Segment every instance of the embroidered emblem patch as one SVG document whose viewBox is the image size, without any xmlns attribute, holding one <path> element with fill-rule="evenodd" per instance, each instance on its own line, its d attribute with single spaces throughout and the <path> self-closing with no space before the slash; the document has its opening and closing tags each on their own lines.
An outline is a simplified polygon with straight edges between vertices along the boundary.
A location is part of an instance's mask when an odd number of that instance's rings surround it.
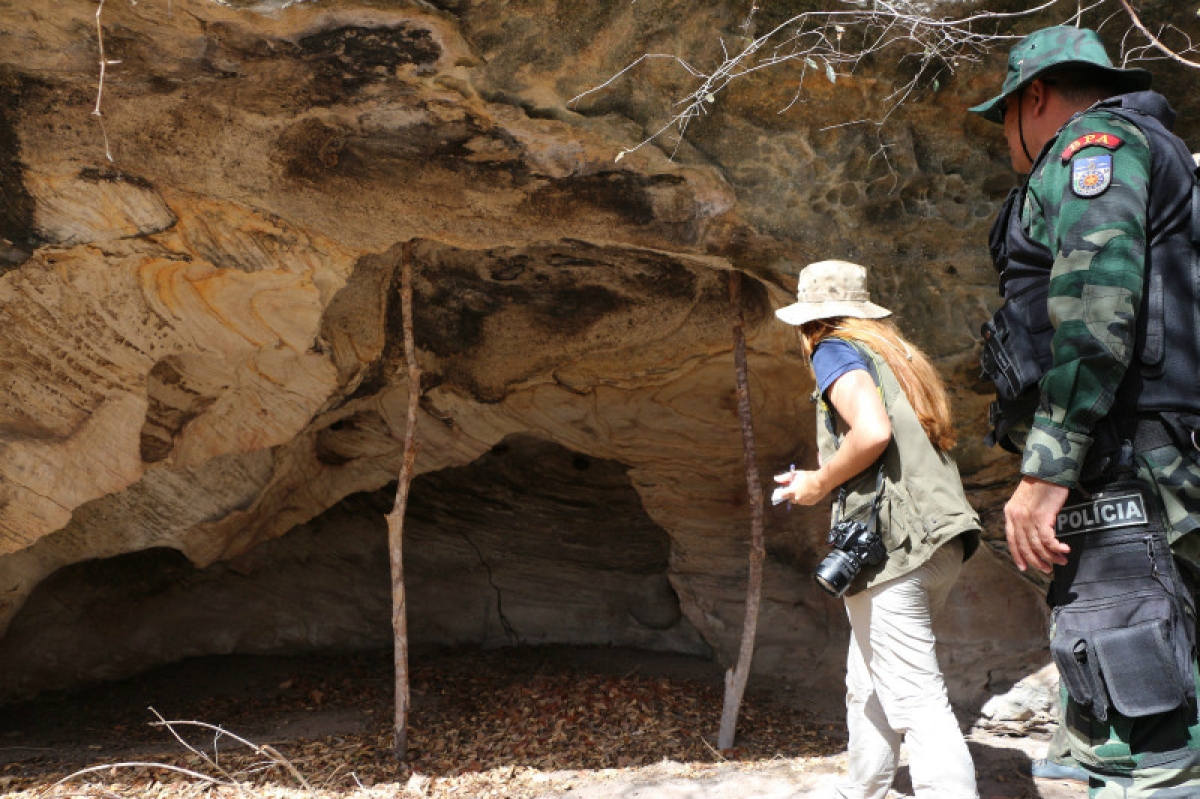
<svg viewBox="0 0 1200 799">
<path fill-rule="evenodd" d="M 1071 163 L 1072 175 L 1072 190 L 1078 196 L 1086 198 L 1096 197 L 1105 191 L 1111 183 L 1112 171 L 1112 154 L 1103 154 L 1094 156 L 1078 157 Z"/>
<path fill-rule="evenodd" d="M 1134 493 L 1119 496 L 1096 499 L 1088 502 L 1063 508 L 1058 515 L 1056 522 L 1056 533 L 1059 537 L 1073 534 L 1148 524 L 1148 518 L 1141 494 Z"/>
<path fill-rule="evenodd" d="M 1119 137 L 1108 133 L 1090 133 L 1079 137 L 1066 146 L 1062 152 L 1061 160 L 1064 164 L 1081 149 L 1090 146 L 1100 146 L 1112 150 L 1118 149 L 1125 141 Z"/>
</svg>

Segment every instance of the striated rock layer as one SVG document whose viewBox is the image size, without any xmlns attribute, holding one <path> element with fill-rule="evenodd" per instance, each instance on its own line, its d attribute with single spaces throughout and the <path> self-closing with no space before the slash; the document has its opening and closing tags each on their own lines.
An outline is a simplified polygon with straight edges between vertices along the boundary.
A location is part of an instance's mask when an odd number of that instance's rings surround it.
<svg viewBox="0 0 1200 799">
<path fill-rule="evenodd" d="M 977 379 L 976 329 L 997 301 L 983 242 L 998 200 L 1013 182 L 1000 132 L 964 113 L 996 84 L 995 72 L 966 66 L 897 110 L 885 125 L 843 123 L 882 118 L 897 75 L 886 63 L 831 83 L 809 77 L 797 105 L 795 75 L 784 69 L 747 78 L 690 125 L 686 142 L 669 135 L 637 148 L 663 124 L 688 75 L 668 62 L 646 62 L 609 88 L 570 102 L 644 53 L 671 50 L 710 65 L 751 4 L 510 2 L 360 3 L 111 2 L 101 12 L 107 65 L 101 88 L 94 7 L 33 0 L 0 4 L 0 628 L 0 702 L 202 654 L 389 646 L 391 638 L 386 536 L 408 400 L 397 289 L 402 245 L 411 243 L 415 288 L 414 327 L 421 369 L 419 449 L 405 538 L 413 645 L 613 644 L 734 658 L 743 620 L 749 513 L 734 389 L 728 274 L 742 271 L 753 410 L 763 484 L 788 463 L 813 464 L 812 385 L 791 331 L 772 319 L 805 262 L 835 256 L 869 264 L 874 294 L 937 361 L 950 385 L 963 438 L 956 453 L 992 545 L 970 562 L 939 628 L 955 698 L 976 702 L 999 676 L 1045 659 L 1040 589 L 1010 568 L 996 511 L 1015 472 L 1013 460 L 980 444 L 988 391 Z M 840 605 L 815 589 L 808 574 L 825 553 L 826 510 L 771 509 L 756 672 L 838 691 L 847 627 Z"/>
</svg>

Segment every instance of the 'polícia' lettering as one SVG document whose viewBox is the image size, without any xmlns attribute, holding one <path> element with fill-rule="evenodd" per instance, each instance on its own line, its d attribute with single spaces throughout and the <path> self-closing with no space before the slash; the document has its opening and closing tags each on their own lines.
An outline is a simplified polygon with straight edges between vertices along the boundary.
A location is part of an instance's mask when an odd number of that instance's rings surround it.
<svg viewBox="0 0 1200 799">
<path fill-rule="evenodd" d="M 1141 494 L 1130 494 L 1121 496 L 1097 499 L 1090 502 L 1063 508 L 1057 518 L 1056 530 L 1059 535 L 1147 524 L 1147 517 Z"/>
</svg>

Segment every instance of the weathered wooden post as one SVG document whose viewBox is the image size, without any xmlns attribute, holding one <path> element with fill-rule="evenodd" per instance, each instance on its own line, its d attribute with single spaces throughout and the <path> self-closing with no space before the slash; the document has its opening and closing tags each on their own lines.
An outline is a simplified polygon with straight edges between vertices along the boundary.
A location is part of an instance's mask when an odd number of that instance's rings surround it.
<svg viewBox="0 0 1200 799">
<path fill-rule="evenodd" d="M 741 272 L 734 270 L 729 273 L 729 287 L 734 344 L 737 403 L 742 432 L 745 468 L 751 517 L 751 532 L 748 585 L 742 638 L 736 667 L 726 672 L 723 708 L 718 737 L 718 750 L 733 748 L 737 719 L 752 661 L 761 596 L 763 565 L 765 554 L 763 535 L 763 496 L 758 471 L 749 397 L 743 316 L 741 302 Z"/>
<path fill-rule="evenodd" d="M 410 697 L 409 690 L 407 626 L 403 560 L 403 525 L 409 489 L 417 452 L 415 436 L 420 389 L 420 373 L 416 360 L 413 326 L 412 301 L 412 242 L 403 243 L 401 258 L 401 294 L 403 339 L 409 390 L 407 415 L 402 459 L 393 509 L 387 516 L 392 587 L 392 621 L 394 637 L 395 703 L 394 727 L 395 733 L 394 749 L 397 760 L 404 761 L 407 756 L 407 715 Z"/>
</svg>

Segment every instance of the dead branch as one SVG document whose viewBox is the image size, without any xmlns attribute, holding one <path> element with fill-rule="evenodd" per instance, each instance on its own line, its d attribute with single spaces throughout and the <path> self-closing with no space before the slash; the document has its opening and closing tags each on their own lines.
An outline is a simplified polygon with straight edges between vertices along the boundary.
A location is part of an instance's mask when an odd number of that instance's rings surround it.
<svg viewBox="0 0 1200 799">
<path fill-rule="evenodd" d="M 78 777 L 86 774 L 125 768 L 142 768 L 161 769 L 182 774 L 209 784 L 236 788 L 241 791 L 240 786 L 236 783 L 229 784 L 211 776 L 185 768 L 154 762 L 129 761 L 117 763 L 100 765 L 82 769 L 72 773 L 50 786 L 49 790 L 53 790 Z"/>
<path fill-rule="evenodd" d="M 1148 39 L 1152 47 L 1158 50 L 1172 60 L 1188 67 L 1200 69 L 1200 63 L 1185 58 L 1178 52 L 1168 47 L 1153 33 L 1145 25 L 1136 11 L 1127 0 L 1119 0 L 1134 26 Z M 1194 51 L 1194 47 L 1189 44 L 1187 51 Z"/>
<path fill-rule="evenodd" d="M 747 40 L 741 50 L 731 53 L 725 41 L 721 40 L 722 60 L 708 72 L 677 56 L 659 53 L 643 55 L 600 84 L 572 98 L 571 105 L 596 92 L 609 89 L 638 66 L 652 60 L 670 60 L 697 81 L 693 89 L 673 103 L 677 109 L 667 121 L 635 145 L 619 151 L 616 161 L 656 140 L 674 127 L 677 137 L 676 150 L 692 122 L 707 113 L 719 96 L 737 81 L 755 73 L 793 63 L 800 65 L 792 101 L 778 112 L 782 113 L 802 100 L 804 83 L 814 72 L 832 83 L 856 71 L 864 60 L 892 48 L 900 49 L 899 61 L 916 60 L 912 75 L 886 97 L 881 118 L 838 123 L 832 127 L 850 124 L 884 125 L 896 109 L 910 100 L 924 80 L 931 80 L 936 90 L 941 71 L 955 72 L 961 64 L 978 62 L 993 49 L 1021 37 L 994 32 L 997 23 L 1032 17 L 1059 5 L 1064 0 L 1046 0 L 1025 10 L 1010 12 L 983 11 L 956 18 L 935 16 L 911 0 L 874 0 L 869 4 L 837 10 L 808 11 L 792 16 L 763 35 Z M 1146 49 L 1156 49 L 1178 63 L 1200 69 L 1200 65 L 1169 47 L 1144 24 L 1128 0 L 1119 0 L 1132 26 L 1151 42 Z M 1103 5 L 1103 0 L 1073 1 L 1063 24 L 1078 24 L 1084 15 Z M 1198 52 L 1189 42 L 1183 53 Z M 741 29 L 750 27 L 748 17 Z M 845 6 L 858 6 L 845 0 Z"/>
<path fill-rule="evenodd" d="M 727 750 L 733 747 L 737 719 L 752 661 L 761 596 L 765 550 L 763 536 L 763 493 L 758 469 L 751 414 L 741 293 L 741 272 L 735 270 L 729 273 L 729 291 L 733 332 L 737 403 L 742 434 L 745 469 L 751 517 L 751 533 L 746 605 L 740 649 L 736 667 L 726 672 L 723 708 L 718 737 L 718 749 Z"/>
<path fill-rule="evenodd" d="M 111 151 L 110 144 L 105 125 L 101 108 L 107 66 L 119 64 L 119 60 L 108 60 L 105 51 L 102 18 L 106 0 L 99 0 L 98 6 L 95 15 L 99 56 L 99 70 L 98 87 L 95 106 L 91 113 L 98 121 L 104 142 L 106 156 L 110 162 L 114 161 Z"/>
<path fill-rule="evenodd" d="M 227 737 L 267 759 L 266 764 L 268 768 L 280 767 L 289 772 L 305 790 L 312 790 L 311 785 L 291 762 L 270 745 L 258 745 L 221 727 L 203 722 L 191 720 L 166 720 L 153 708 L 149 708 L 159 720 L 151 725 L 165 727 L 176 739 L 181 744 L 228 780 L 230 784 L 237 786 L 239 782 L 234 775 L 230 773 L 205 752 L 191 745 L 175 729 L 176 725 L 196 727 L 214 732 L 214 750 L 220 737 Z"/>
<path fill-rule="evenodd" d="M 194 747 L 181 736 L 176 730 L 173 722 L 168 722 L 154 707 L 148 708 L 160 721 L 153 726 L 164 726 L 180 744 L 199 757 L 215 770 L 232 783 L 236 784 L 237 780 L 217 763 L 215 759 L 209 757 L 207 753 Z"/>
<path fill-rule="evenodd" d="M 742 78 L 792 62 L 801 64 L 796 95 L 789 107 L 800 99 L 804 80 L 814 71 L 834 83 L 840 75 L 853 73 L 864 59 L 893 46 L 908 45 L 913 52 L 920 53 L 918 67 L 913 77 L 893 93 L 887 114 L 909 97 L 932 65 L 945 65 L 952 70 L 957 62 L 979 60 L 995 42 L 1007 42 L 1018 37 L 976 31 L 975 25 L 1033 15 L 1049 8 L 1063 0 L 1048 0 L 1021 12 L 982 12 L 957 19 L 931 16 L 903 0 L 875 0 L 869 8 L 804 12 L 791 17 L 762 35 L 752 39 L 738 52 L 731 54 L 722 39 L 723 60 L 707 73 L 679 57 L 665 54 L 643 55 L 603 83 L 574 97 L 569 104 L 609 87 L 635 67 L 651 59 L 673 60 L 699 83 L 675 105 L 681 108 L 661 127 L 635 146 L 620 151 L 617 161 L 653 141 L 674 126 L 681 140 L 691 122 L 706 113 L 720 93 Z M 848 35 L 852 29 L 861 40 L 861 46 L 848 47 Z"/>
<path fill-rule="evenodd" d="M 405 761 L 407 754 L 407 713 L 409 705 L 408 648 L 403 560 L 403 525 L 408 495 L 417 453 L 416 431 L 420 389 L 420 372 L 416 359 L 412 312 L 412 241 L 403 243 L 401 258 L 401 294 L 404 350 L 407 367 L 409 395 L 403 454 L 393 509 L 387 516 L 393 599 L 394 664 L 396 681 L 394 726 L 395 732 L 395 754 L 398 761 Z"/>
</svg>

